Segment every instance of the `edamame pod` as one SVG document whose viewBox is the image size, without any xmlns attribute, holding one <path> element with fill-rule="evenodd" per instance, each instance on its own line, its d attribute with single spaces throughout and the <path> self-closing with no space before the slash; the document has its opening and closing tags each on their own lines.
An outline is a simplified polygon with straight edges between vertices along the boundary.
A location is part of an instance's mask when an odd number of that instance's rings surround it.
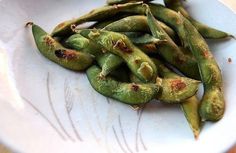
<svg viewBox="0 0 236 153">
<path fill-rule="evenodd" d="M 104 6 L 100 8 L 92 10 L 92 11 L 78 18 L 66 21 L 63 22 L 56 26 L 53 31 L 51 35 L 54 36 L 61 36 L 68 35 L 72 33 L 73 33 L 73 27 L 80 24 L 91 21 L 101 21 L 113 16 L 123 11 L 123 10 L 127 10 L 131 9 L 137 5 L 144 3 L 142 2 L 137 2 L 135 3 L 131 3 L 121 4 L 110 6 Z"/>
<path fill-rule="evenodd" d="M 199 108 L 199 101 L 196 95 L 194 96 L 193 96 L 185 100 L 180 104 L 181 106 L 181 108 L 184 113 L 185 117 L 187 120 L 189 125 L 193 132 L 195 139 L 198 139 L 201 129 L 201 120 L 200 116 L 198 112 Z"/>
<path fill-rule="evenodd" d="M 92 41 L 84 37 L 79 34 L 75 34 L 71 36 L 66 40 L 66 44 L 70 47 L 77 50 L 81 50 L 83 52 L 88 53 L 94 56 L 98 63 L 102 68 L 102 70 L 101 75 L 102 75 L 106 76 L 118 67 L 125 61 L 120 57 L 111 53 L 106 53 L 104 54 L 102 50 L 105 50 L 99 45 L 98 45 Z M 137 42 L 135 43 L 147 43 L 153 41 L 153 43 L 160 43 L 163 42 L 150 36 L 150 38 L 149 39 L 145 39 L 148 37 L 145 35 L 140 35 L 144 37 L 135 37 L 136 34 L 133 33 L 132 37 L 134 38 L 130 39 Z M 140 48 L 143 48 L 144 51 L 152 52 L 155 50 L 156 52 L 156 48 L 155 44 L 152 44 L 155 46 L 151 48 L 151 44 L 146 44 L 144 45 L 139 45 Z"/>
<path fill-rule="evenodd" d="M 230 37 L 232 36 L 227 33 L 213 28 L 212 28 L 206 25 L 199 22 L 192 18 L 189 14 L 184 8 L 181 2 L 181 0 L 164 0 L 165 5 L 169 8 L 175 10 L 177 12 L 179 12 L 192 23 L 203 37 L 209 39 L 218 39 Z"/>
<path fill-rule="evenodd" d="M 207 120 L 216 121 L 222 118 L 224 113 L 225 105 L 223 93 L 222 88 L 222 78 L 220 70 L 207 44 L 203 38 L 194 26 L 185 18 L 182 15 L 160 5 L 155 4 L 149 4 L 150 8 L 157 18 L 162 19 L 164 22 L 169 24 L 177 33 L 180 39 L 184 46 L 190 49 L 198 64 L 199 69 L 202 81 L 204 85 L 204 95 L 201 101 L 200 110 L 200 115 L 203 120 Z M 144 11 L 144 8 L 139 7 L 134 10 L 140 9 L 137 11 Z"/>
<path fill-rule="evenodd" d="M 145 82 L 154 81 L 157 75 L 157 71 L 155 65 L 148 56 L 131 43 L 129 39 L 124 35 L 119 33 L 103 30 L 91 29 L 93 30 L 88 29 L 84 29 L 80 31 L 80 34 L 92 40 L 98 44 L 104 47 L 106 50 L 123 58 L 126 63 L 132 72 L 138 77 Z"/>
<path fill-rule="evenodd" d="M 94 29 L 92 28 L 101 29 L 110 24 L 115 21 L 113 20 L 106 20 L 104 21 L 96 22 L 96 23 L 89 27 L 89 29 Z"/>
<path fill-rule="evenodd" d="M 149 29 L 146 16 L 138 15 L 132 15 L 134 16 L 129 16 L 116 21 L 109 24 L 103 28 L 105 30 L 117 32 L 131 32 L 129 31 L 136 32 L 142 32 L 149 33 L 150 31 L 150 29 Z M 178 38 L 177 38 L 174 30 L 173 30 L 165 24 L 163 22 L 157 21 L 160 25 L 166 32 L 174 41 L 177 41 Z"/>
<path fill-rule="evenodd" d="M 197 60 L 198 61 L 199 69 L 201 75 L 201 79 L 204 85 L 204 93 L 203 97 L 201 101 L 200 110 L 200 114 L 203 121 L 207 120 L 216 121 L 222 118 L 224 113 L 225 108 L 225 104 L 223 92 L 223 83 L 220 69 L 209 48 L 207 44 L 204 39 L 193 25 L 185 18 L 180 14 L 181 19 L 182 19 L 185 35 L 184 43 L 185 42 L 186 42 L 186 46 L 188 46 Z"/>
<path fill-rule="evenodd" d="M 160 88 L 160 89 L 156 98 L 157 99 L 166 103 L 176 104 L 177 103 L 182 103 L 182 101 L 187 99 L 190 97 L 191 97 L 197 92 L 200 81 L 194 80 L 189 78 L 183 77 L 177 76 L 179 77 L 173 77 L 173 73 L 172 75 L 167 68 L 164 69 L 162 65 L 158 64 L 161 63 L 157 61 L 158 60 L 152 60 L 155 64 L 157 68 L 159 71 L 158 67 L 162 71 L 157 73 L 163 75 L 161 76 L 165 75 L 165 77 L 164 79 L 157 77 L 156 79 L 156 83 Z M 142 83 L 143 81 L 141 80 L 136 76 L 132 73 L 130 75 L 130 80 L 135 83 Z"/>
<path fill-rule="evenodd" d="M 124 63 L 124 61 L 121 57 L 116 55 L 109 52 L 105 53 L 97 58 L 98 59 L 97 61 L 100 66 L 101 67 L 102 67 L 101 75 L 104 76 L 106 76 L 116 69 L 123 63 Z"/>
<path fill-rule="evenodd" d="M 156 38 L 151 35 L 146 33 L 134 32 L 119 32 L 125 35 L 129 38 L 131 42 L 137 45 L 138 44 L 154 44 L 158 45 L 159 44 L 167 42 L 165 40 L 161 40 Z"/>
<path fill-rule="evenodd" d="M 101 29 L 110 24 L 113 22 L 114 22 L 123 18 L 127 17 L 131 15 L 132 15 L 134 14 L 124 13 L 118 13 L 114 16 L 112 16 L 112 17 L 105 20 L 99 21 L 89 27 L 89 29 L 94 29 L 92 28 Z"/>
<path fill-rule="evenodd" d="M 185 77 L 171 78 L 164 78 L 164 79 L 157 77 L 156 81 L 156 85 L 160 87 L 160 89 L 157 96 L 156 95 L 156 99 L 166 103 L 175 104 L 182 103 L 184 99 L 185 100 L 193 96 L 197 92 L 199 83 L 200 83 L 199 81 L 191 79 Z M 133 74 L 131 72 L 130 76 L 130 80 L 135 83 L 142 83 L 143 81 L 138 78 Z"/>
<path fill-rule="evenodd" d="M 58 64 L 64 67 L 69 69 L 78 71 L 83 70 L 90 66 L 92 64 L 93 60 L 93 58 L 88 54 L 87 54 L 77 51 L 65 48 L 58 42 L 55 40 L 40 27 L 39 26 L 32 23 L 32 31 L 34 38 L 36 44 L 38 49 L 45 57 Z"/>
<path fill-rule="evenodd" d="M 183 110 L 185 117 L 187 120 L 191 129 L 192 129 L 195 139 L 197 139 L 199 135 L 201 129 L 201 125 L 200 116 L 198 112 L 199 105 L 199 101 L 195 94 L 194 96 L 191 97 L 182 101 L 182 103 L 180 103 L 181 109 Z M 179 78 L 180 76 L 169 69 L 159 60 L 156 59 L 152 59 L 156 65 L 157 66 L 159 75 L 164 78 Z"/>
<path fill-rule="evenodd" d="M 195 95 L 198 90 L 198 86 L 200 82 L 196 80 L 191 79 L 184 77 L 172 78 L 168 78 L 162 79 L 158 77 L 157 76 L 156 83 L 157 85 L 162 87 L 157 97 L 156 97 L 157 99 L 167 103 L 182 103 L 182 101 Z"/>
<path fill-rule="evenodd" d="M 101 75 L 107 76 L 105 75 L 107 75 L 118 67 L 124 62 L 122 58 L 118 56 L 111 53 L 102 53 L 106 50 L 101 46 L 86 38 L 79 34 L 74 34 L 66 40 L 66 44 L 72 48 L 74 49 L 84 51 L 82 52 L 88 53 L 94 56 L 96 60 L 102 69 L 102 71 Z"/>
<path fill-rule="evenodd" d="M 198 70 L 198 66 L 196 60 L 192 57 L 194 56 L 184 54 L 183 52 L 172 40 L 161 27 L 158 22 L 157 23 L 151 12 L 147 4 L 145 6 L 147 10 L 147 16 L 148 24 L 153 35 L 155 37 L 161 40 L 165 40 L 168 41 L 164 44 L 162 45 L 161 43 L 158 47 L 158 53 L 168 62 L 176 67 L 183 73 L 187 76 L 188 76 L 195 79 L 200 79 L 199 73 Z"/>
<path fill-rule="evenodd" d="M 73 35 L 68 38 L 67 39 L 65 43 L 70 47 L 77 50 L 81 50 L 82 52 L 90 54 L 96 57 L 101 56 L 103 54 L 102 51 L 102 47 L 98 45 L 92 41 L 86 38 L 79 34 L 75 34 Z"/>
<path fill-rule="evenodd" d="M 119 82 L 113 79 L 112 77 L 108 76 L 105 77 L 100 75 L 101 71 L 101 69 L 96 66 L 91 66 L 87 71 L 87 76 L 92 86 L 96 91 L 105 96 L 118 100 L 127 104 L 141 104 L 146 103 L 153 99 L 157 94 L 159 90 L 159 87 L 152 83 L 142 84 L 129 83 L 125 83 Z"/>
</svg>

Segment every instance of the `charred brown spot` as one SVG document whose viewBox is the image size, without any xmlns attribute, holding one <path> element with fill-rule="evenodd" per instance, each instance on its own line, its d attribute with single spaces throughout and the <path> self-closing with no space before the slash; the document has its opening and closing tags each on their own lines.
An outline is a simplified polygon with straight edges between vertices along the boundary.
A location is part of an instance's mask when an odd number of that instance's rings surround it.
<svg viewBox="0 0 236 153">
<path fill-rule="evenodd" d="M 210 56 L 210 55 L 208 50 L 205 51 L 204 50 L 202 54 L 204 58 L 209 58 Z"/>
<path fill-rule="evenodd" d="M 228 63 L 232 63 L 232 59 L 230 58 L 228 58 Z"/>
<path fill-rule="evenodd" d="M 171 82 L 171 86 L 172 90 L 178 91 L 183 90 L 186 86 L 186 84 L 181 80 L 174 80 Z"/>
<path fill-rule="evenodd" d="M 157 49 L 155 44 L 148 44 L 143 46 L 145 47 L 143 48 L 146 48 L 148 51 L 155 52 Z"/>
<path fill-rule="evenodd" d="M 55 55 L 59 58 L 68 59 L 72 59 L 76 57 L 76 53 L 75 52 L 70 50 L 59 49 L 55 51 Z"/>
<path fill-rule="evenodd" d="M 55 43 L 54 39 L 49 36 L 45 36 L 43 39 L 47 46 L 52 47 L 54 46 L 54 41 Z"/>
<path fill-rule="evenodd" d="M 131 87 L 132 90 L 136 92 L 139 90 L 139 85 L 135 84 L 132 84 Z"/>
<path fill-rule="evenodd" d="M 117 48 L 122 51 L 126 53 L 130 53 L 133 51 L 125 44 L 126 43 L 121 40 L 117 40 L 119 41 L 112 41 L 112 43 L 115 49 L 116 48 Z"/>
</svg>

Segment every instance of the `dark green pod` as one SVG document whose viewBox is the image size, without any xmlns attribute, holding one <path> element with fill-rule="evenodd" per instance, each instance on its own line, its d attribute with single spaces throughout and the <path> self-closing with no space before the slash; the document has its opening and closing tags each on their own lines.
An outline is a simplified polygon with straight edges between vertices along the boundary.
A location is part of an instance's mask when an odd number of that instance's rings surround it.
<svg viewBox="0 0 236 153">
<path fill-rule="evenodd" d="M 114 80 L 112 77 L 108 76 L 105 77 L 100 75 L 101 71 L 97 66 L 91 66 L 87 71 L 87 76 L 92 86 L 96 91 L 105 96 L 118 100 L 127 104 L 139 104 L 146 103 L 155 98 L 159 90 L 158 86 L 155 86 L 157 85 L 151 83 L 145 84 L 125 83 Z"/>
<path fill-rule="evenodd" d="M 120 32 L 125 35 L 129 38 L 131 42 L 137 45 L 144 44 L 154 44 L 158 45 L 159 44 L 167 42 L 165 40 L 161 40 L 156 38 L 151 35 L 146 33 L 134 32 Z"/>
<path fill-rule="evenodd" d="M 147 22 L 147 18 L 146 16 L 138 15 L 132 15 L 134 16 L 129 16 L 116 21 L 109 24 L 103 28 L 105 30 L 117 32 L 139 32 L 150 33 L 150 30 Z M 173 30 L 168 26 L 164 23 L 159 21 L 157 21 L 166 33 L 175 41 L 176 41 L 179 39 L 175 36 L 177 36 L 174 30 Z"/>
<path fill-rule="evenodd" d="M 173 76 L 167 68 L 164 69 L 162 65 L 158 64 L 161 62 L 156 62 L 158 61 L 152 59 L 155 64 L 156 64 L 158 71 L 160 67 L 160 70 L 159 75 L 162 74 L 161 76 L 165 75 L 164 79 L 162 78 L 157 77 L 156 81 L 156 85 L 160 87 L 160 89 L 156 98 L 157 99 L 166 103 L 174 104 L 178 103 L 182 103 L 184 99 L 185 100 L 193 96 L 198 91 L 199 81 L 184 77 L 179 77 L 181 76 L 175 77 L 171 77 Z M 130 76 L 130 80 L 135 83 L 142 83 L 143 81 L 138 78 L 133 74 L 131 72 Z"/>
<path fill-rule="evenodd" d="M 203 37 L 209 39 L 220 39 L 230 37 L 232 36 L 227 33 L 219 30 L 212 28 L 206 25 L 199 22 L 191 17 L 189 14 L 184 8 L 181 2 L 181 0 L 164 0 L 166 6 L 171 9 L 176 10 L 174 11 L 179 12 L 191 22 L 196 28 Z"/>
<path fill-rule="evenodd" d="M 34 24 L 32 26 L 32 30 L 35 41 L 36 44 L 38 49 L 42 54 L 43 55 L 52 61 L 64 67 L 69 69 L 78 71 L 83 70 L 90 66 L 92 64 L 93 60 L 93 58 L 88 54 L 87 54 L 77 51 L 65 48 L 58 42 L 55 40 L 40 27 Z"/>
<path fill-rule="evenodd" d="M 82 52 L 90 54 L 96 57 L 101 56 L 103 54 L 102 51 L 102 47 L 98 45 L 92 41 L 86 38 L 79 34 L 75 34 L 71 36 L 66 40 L 66 45 L 67 45 L 72 48 L 78 50 L 82 51 Z"/>
<path fill-rule="evenodd" d="M 202 118 L 202 120 L 207 120 L 216 121 L 222 118 L 225 110 L 225 103 L 223 91 L 223 82 L 222 78 L 221 71 L 208 46 L 204 39 L 197 30 L 191 23 L 190 21 L 189 21 L 181 15 L 180 14 L 181 20 L 182 18 L 185 33 L 184 35 L 186 36 L 184 40 L 186 46 L 187 46 L 191 49 L 192 53 L 198 61 L 199 69 L 201 75 L 201 79 L 204 85 L 204 93 L 203 97 L 201 101 L 200 110 L 200 114 Z"/>
<path fill-rule="evenodd" d="M 105 53 L 97 58 L 99 60 L 97 60 L 99 65 L 103 68 L 102 69 L 101 75 L 105 76 L 109 74 L 120 66 L 124 61 L 122 58 L 114 54 L 107 52 L 109 53 Z"/>
<path fill-rule="evenodd" d="M 73 34 L 73 28 L 77 25 L 87 22 L 92 21 L 102 21 L 108 18 L 112 17 L 117 14 L 123 11 L 123 10 L 127 10 L 131 9 L 137 5 L 144 3 L 142 2 L 138 2 L 134 3 L 131 3 L 121 4 L 110 6 L 104 6 L 100 8 L 95 9 L 88 13 L 78 18 L 66 21 L 63 22 L 56 26 L 53 31 L 51 35 L 54 36 L 61 36 L 70 35 L 72 32 Z"/>
<path fill-rule="evenodd" d="M 92 29 L 94 30 L 85 29 L 80 31 L 80 34 L 92 40 L 98 44 L 104 47 L 107 51 L 117 55 L 121 57 L 126 63 L 132 72 L 138 77 L 142 80 L 146 82 L 153 81 L 155 80 L 157 73 L 156 67 L 149 57 L 145 54 L 142 51 L 132 44 L 130 40 L 124 35 L 119 33 L 107 31 L 105 30 L 100 30 Z"/>
<path fill-rule="evenodd" d="M 106 76 L 107 75 L 117 68 L 123 63 L 123 59 L 120 57 L 111 53 L 103 53 L 105 50 L 102 46 L 95 43 L 89 39 L 86 38 L 79 34 L 75 34 L 73 35 L 67 39 L 66 44 L 72 48 L 83 51 L 83 52 L 88 53 L 94 56 L 99 65 L 102 67 L 102 75 Z"/>
<path fill-rule="evenodd" d="M 201 127 L 201 121 L 200 116 L 198 112 L 199 107 L 199 103 L 200 103 L 196 95 L 193 96 L 182 101 L 182 103 L 180 103 L 181 109 L 183 110 L 185 117 L 187 120 L 191 129 L 192 129 L 195 139 L 197 139 L 200 133 Z M 164 65 L 161 61 L 156 59 L 152 59 L 156 65 L 159 71 L 158 71 L 160 76 L 164 78 L 176 78 L 176 79 L 180 77 L 181 76 L 177 74 L 172 71 Z"/>
<path fill-rule="evenodd" d="M 147 12 L 148 24 L 154 37 L 155 37 L 161 40 L 166 40 L 166 43 L 162 45 L 161 43 L 158 47 L 159 52 L 158 53 L 168 62 L 177 68 L 183 73 L 187 76 L 188 76 L 195 79 L 200 79 L 197 62 L 196 61 L 191 54 L 188 55 L 183 52 L 172 40 L 161 27 L 158 22 L 157 22 L 148 8 L 147 4 L 146 6 L 147 8 Z"/>
</svg>

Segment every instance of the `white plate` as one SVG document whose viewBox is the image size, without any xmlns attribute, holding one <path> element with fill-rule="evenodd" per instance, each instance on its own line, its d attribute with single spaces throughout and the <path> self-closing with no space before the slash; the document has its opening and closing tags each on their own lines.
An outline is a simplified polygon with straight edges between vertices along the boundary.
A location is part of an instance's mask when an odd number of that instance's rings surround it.
<svg viewBox="0 0 236 153">
<path fill-rule="evenodd" d="M 40 55 L 36 48 L 32 38 L 31 30 L 23 27 L 27 21 L 33 21 L 43 27 L 50 32 L 55 25 L 64 20 L 79 16 L 98 6 L 102 6 L 105 2 L 104 0 L 62 0 L 58 1 L 54 0 L 49 1 L 45 0 L 38 1 L 34 0 L 0 0 L 0 68 L 0 110 L 1 114 L 0 121 L 0 136 L 1 142 L 7 145 L 13 150 L 26 153 L 49 153 L 98 152 L 121 152 L 126 153 L 147 152 L 222 152 L 228 149 L 236 140 L 236 110 L 235 95 L 236 84 L 235 80 L 236 76 L 236 45 L 235 40 L 221 41 L 211 42 L 210 45 L 221 68 L 224 79 L 225 91 L 225 98 L 227 103 L 227 107 L 224 118 L 220 121 L 214 124 L 210 123 L 206 123 L 198 141 L 194 140 L 190 129 L 179 107 L 175 106 L 168 106 L 152 102 L 146 107 L 144 111 L 136 112 L 126 105 L 120 103 L 106 98 L 94 91 L 91 87 L 85 75 L 67 70 L 51 62 Z M 236 15 L 229 9 L 216 0 L 197 0 L 199 1 L 189 0 L 187 4 L 192 15 L 199 20 L 207 24 L 236 35 Z M 228 63 L 228 58 L 232 58 L 232 63 Z"/>
</svg>

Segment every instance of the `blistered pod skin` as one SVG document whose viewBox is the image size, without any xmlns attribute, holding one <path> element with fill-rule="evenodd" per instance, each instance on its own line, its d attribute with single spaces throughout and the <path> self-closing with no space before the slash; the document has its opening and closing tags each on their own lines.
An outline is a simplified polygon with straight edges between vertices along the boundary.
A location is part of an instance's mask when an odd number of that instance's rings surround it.
<svg viewBox="0 0 236 153">
<path fill-rule="evenodd" d="M 101 67 L 102 67 L 101 75 L 106 76 L 119 67 L 124 61 L 122 58 L 114 54 L 108 52 L 106 53 L 105 53 L 97 58 L 97 61 L 100 66 Z"/>
<path fill-rule="evenodd" d="M 184 113 L 185 117 L 187 120 L 191 129 L 192 129 L 195 139 L 197 139 L 200 133 L 201 127 L 201 121 L 200 116 L 198 112 L 200 102 L 197 97 L 196 95 L 193 96 L 184 100 L 180 103 L 181 108 Z M 160 60 L 156 59 L 152 59 L 157 67 L 158 67 L 158 72 L 161 77 L 166 78 L 176 78 L 176 79 L 180 78 L 180 75 L 177 74 L 172 71 L 163 64 Z"/>
<path fill-rule="evenodd" d="M 157 78 L 156 84 L 157 84 L 162 87 L 160 90 L 159 94 L 157 97 L 157 99 L 168 103 L 180 103 L 184 100 L 191 97 L 196 94 L 197 90 L 198 92 L 198 87 L 200 82 L 196 80 L 191 79 L 184 77 L 180 77 L 178 78 L 167 78 L 163 79 Z"/>
<path fill-rule="evenodd" d="M 156 98 L 157 99 L 163 102 L 173 104 L 181 103 L 185 100 L 193 96 L 198 91 L 198 87 L 200 82 L 196 80 L 191 79 L 186 77 L 177 76 L 177 74 L 173 75 L 173 72 L 169 72 L 171 71 L 166 68 L 163 68 L 163 64 L 152 59 L 155 64 L 156 65 L 158 70 L 159 70 L 160 67 L 160 72 L 158 71 L 158 74 L 164 78 L 157 77 L 156 81 L 156 85 L 160 87 L 158 94 Z M 142 83 L 142 81 L 133 74 L 131 72 L 130 76 L 130 80 L 135 83 Z"/>
<path fill-rule="evenodd" d="M 124 62 L 122 58 L 118 56 L 108 52 L 106 53 L 102 53 L 104 52 L 102 46 L 99 45 L 95 43 L 91 40 L 86 38 L 79 34 L 74 34 L 67 39 L 66 44 L 72 48 L 78 50 L 80 50 L 86 53 L 88 53 L 94 56 L 100 67 L 102 67 L 102 70 L 101 75 L 105 76 L 107 75 L 117 68 Z"/>
<path fill-rule="evenodd" d="M 146 103 L 155 98 L 159 90 L 159 87 L 152 83 L 140 84 L 130 83 L 126 83 L 117 81 L 111 77 L 110 76 L 106 76 L 106 77 L 100 75 L 101 71 L 101 69 L 96 66 L 91 66 L 87 71 L 87 76 L 93 88 L 98 92 L 103 95 L 120 101 L 127 104 L 141 104 Z"/>
<path fill-rule="evenodd" d="M 197 62 L 201 79 L 204 85 L 204 95 L 201 101 L 200 110 L 200 115 L 202 120 L 217 121 L 222 118 L 224 113 L 225 107 L 225 103 L 223 93 L 223 83 L 220 69 L 209 48 L 207 44 L 204 39 L 198 31 L 192 24 L 191 22 L 181 15 L 181 14 L 164 7 L 164 6 L 157 4 L 148 4 L 154 16 L 159 19 L 166 23 L 176 31 L 184 47 L 189 48 Z M 141 12 L 147 10 L 143 6 L 139 6 L 135 9 L 131 11 Z"/>
<path fill-rule="evenodd" d="M 39 26 L 32 23 L 32 31 L 34 38 L 36 44 L 38 49 L 42 55 L 54 62 L 68 69 L 79 71 L 84 70 L 92 64 L 93 60 L 92 56 L 91 56 L 88 54 L 73 50 L 65 48 L 58 42 L 55 40 Z"/>
<path fill-rule="evenodd" d="M 117 55 L 121 57 L 126 63 L 132 72 L 139 78 L 145 82 L 154 82 L 157 75 L 157 71 L 155 65 L 148 56 L 135 46 L 132 43 L 125 35 L 119 33 L 103 30 L 91 29 L 93 30 L 88 29 L 80 30 L 80 34 L 92 40 L 98 44 L 104 47 L 107 51 Z"/>
<path fill-rule="evenodd" d="M 185 54 L 172 40 L 161 27 L 159 23 L 156 21 L 149 8 L 147 4 L 142 7 L 146 7 L 147 21 L 153 36 L 161 40 L 166 40 L 166 43 L 162 45 L 161 43 L 158 47 L 159 54 L 168 62 L 177 68 L 183 73 L 187 76 L 198 80 L 200 79 L 197 62 L 193 57 L 191 54 Z"/>
<path fill-rule="evenodd" d="M 96 57 L 102 55 L 102 50 L 101 46 L 100 46 L 88 39 L 79 34 L 73 34 L 75 35 L 71 35 L 68 39 L 67 37 L 66 43 L 69 47 L 73 48 L 73 49 L 82 51 L 82 52 L 90 54 Z"/>
<path fill-rule="evenodd" d="M 216 121 L 222 118 L 225 110 L 225 103 L 223 91 L 223 82 L 222 78 L 221 71 L 208 46 L 204 39 L 197 30 L 191 23 L 190 21 L 189 21 L 180 14 L 181 19 L 183 20 L 183 24 L 185 32 L 185 36 L 184 42 L 186 42 L 186 44 L 185 45 L 189 47 L 192 52 L 192 53 L 197 60 L 198 61 L 199 69 L 201 75 L 201 79 L 204 85 L 204 94 L 202 100 L 201 98 L 200 112 L 199 110 L 202 120 L 206 121 L 204 120 Z"/>
</svg>

